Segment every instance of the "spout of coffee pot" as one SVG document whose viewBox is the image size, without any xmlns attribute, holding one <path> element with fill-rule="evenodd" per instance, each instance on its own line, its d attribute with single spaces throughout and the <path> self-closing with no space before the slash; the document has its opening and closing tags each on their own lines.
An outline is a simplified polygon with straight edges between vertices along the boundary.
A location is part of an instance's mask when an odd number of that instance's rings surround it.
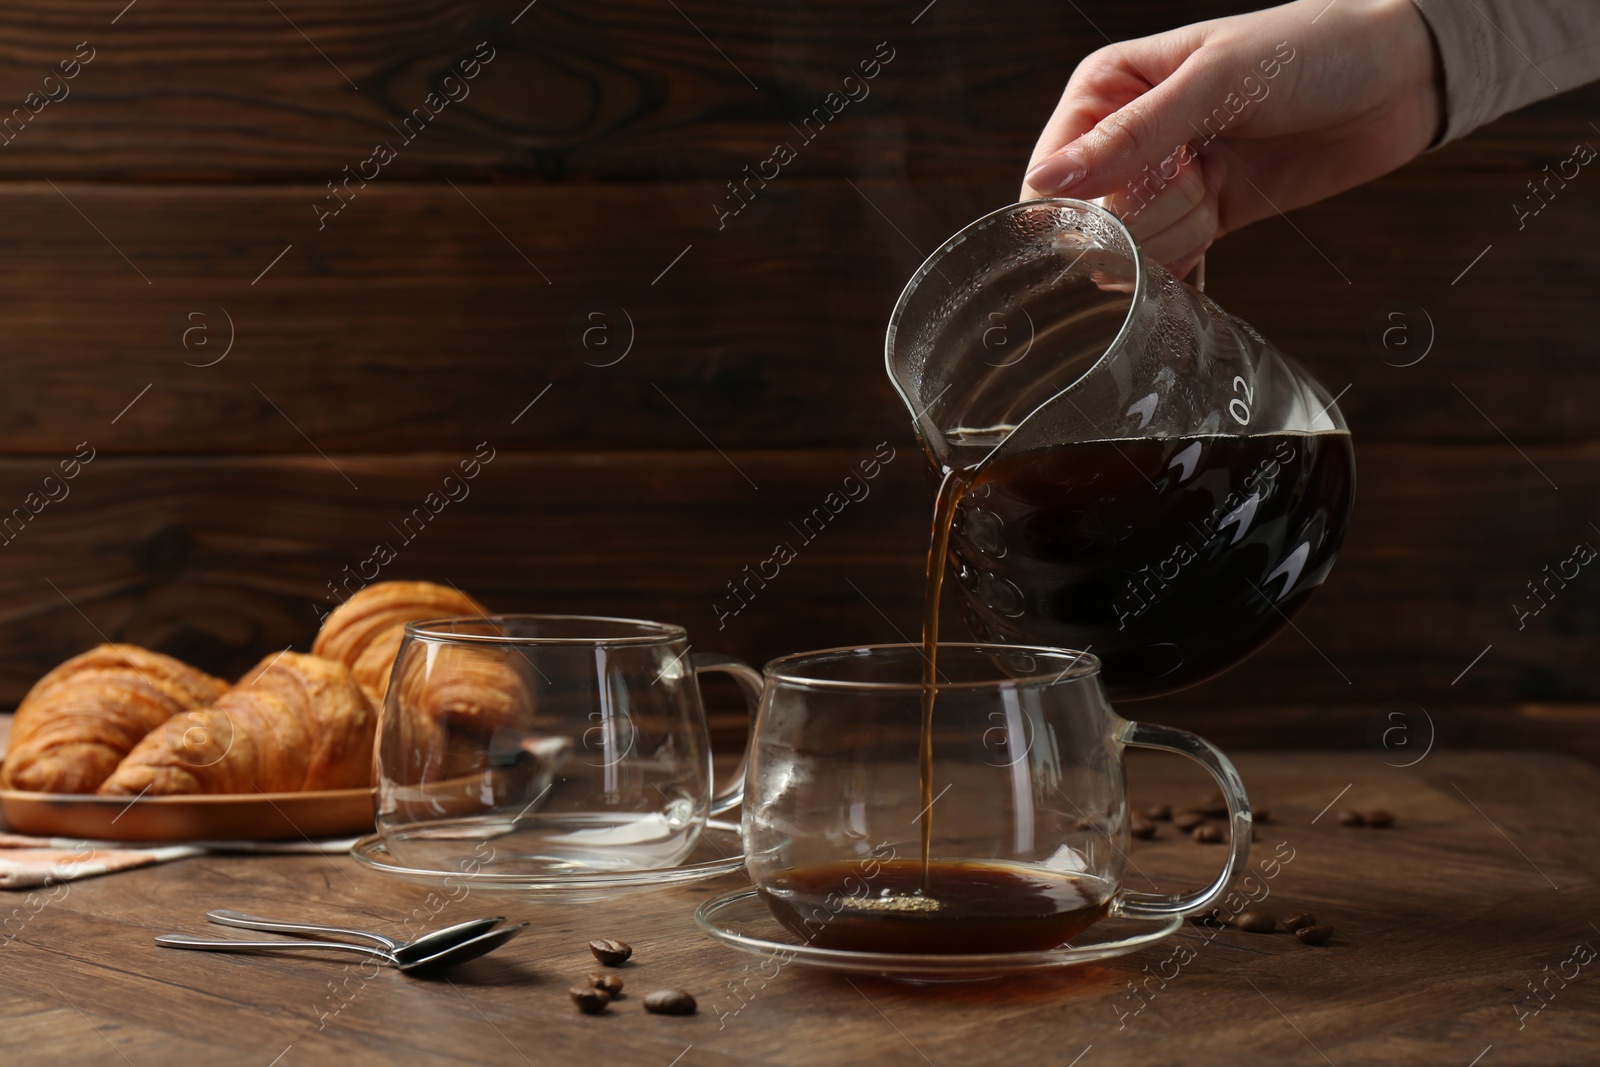
<svg viewBox="0 0 1600 1067">
<path fill-rule="evenodd" d="M 1109 211 L 1084 201 L 1053 199 L 1009 205 L 970 224 L 927 259 L 906 285 L 891 316 L 885 343 L 886 368 L 931 459 L 942 468 L 972 468 L 1017 442 L 1016 430 L 1047 406 L 1054 409 L 1048 433 L 1067 438 L 1094 435 L 1089 424 L 1075 425 L 1070 406 L 1057 403 L 1119 348 L 1143 281 L 1143 269 L 1130 234 Z"/>
<path fill-rule="evenodd" d="M 898 394 L 910 412 L 915 433 L 934 464 L 943 470 L 958 465 L 954 460 L 951 442 L 946 436 L 943 420 L 946 414 L 943 409 L 935 411 L 953 386 L 949 382 L 942 383 L 935 389 L 924 387 L 929 385 L 917 368 L 904 361 L 897 365 L 893 354 L 896 328 L 892 323 L 888 329 L 889 373 Z"/>
</svg>

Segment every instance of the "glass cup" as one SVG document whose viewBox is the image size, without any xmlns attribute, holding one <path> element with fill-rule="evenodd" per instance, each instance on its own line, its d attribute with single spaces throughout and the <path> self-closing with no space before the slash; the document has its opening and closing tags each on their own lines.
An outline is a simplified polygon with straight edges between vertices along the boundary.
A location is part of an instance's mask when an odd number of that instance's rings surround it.
<svg viewBox="0 0 1600 1067">
<path fill-rule="evenodd" d="M 684 628 L 655 622 L 586 616 L 508 615 L 443 619 L 408 624 L 395 662 L 380 722 L 375 771 L 377 828 L 391 857 L 426 871 L 486 870 L 501 875 L 635 871 L 672 867 L 690 855 L 710 815 L 730 810 L 743 799 L 743 760 L 727 788 L 715 790 L 707 723 L 697 676 L 707 671 L 725 671 L 739 683 L 753 710 L 762 682 L 755 670 L 729 657 L 690 653 Z M 483 843 L 492 840 L 493 863 L 483 865 Z"/>
<path fill-rule="evenodd" d="M 743 824 L 748 874 L 774 917 L 804 942 L 819 948 L 906 953 L 990 953 L 1046 951 L 1063 945 L 1104 915 L 1157 920 L 1206 910 L 1248 859 L 1252 817 L 1243 784 L 1229 760 L 1213 745 L 1186 731 L 1121 719 L 1108 704 L 1095 656 L 1061 649 L 953 642 L 938 646 L 939 676 L 931 712 L 932 774 L 928 803 L 919 773 L 924 705 L 921 647 L 908 644 L 836 649 L 786 656 L 766 665 L 766 684 L 750 748 Z M 1130 834 L 1123 757 L 1128 745 L 1181 753 L 1205 767 L 1215 779 L 1229 807 L 1229 846 L 1217 879 L 1199 892 L 1177 895 L 1134 892 L 1121 886 Z"/>
</svg>

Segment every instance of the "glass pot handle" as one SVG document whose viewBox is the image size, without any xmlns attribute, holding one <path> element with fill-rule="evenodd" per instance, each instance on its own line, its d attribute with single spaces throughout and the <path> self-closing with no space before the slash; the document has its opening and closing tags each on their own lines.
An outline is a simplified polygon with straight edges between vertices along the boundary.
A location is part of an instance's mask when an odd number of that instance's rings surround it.
<svg viewBox="0 0 1600 1067">
<path fill-rule="evenodd" d="M 720 815 L 738 806 L 743 802 L 746 768 L 755 718 L 760 706 L 764 682 L 760 673 L 737 658 L 720 654 L 693 654 L 692 663 L 696 676 L 709 672 L 721 672 L 730 675 L 738 685 L 747 702 L 750 724 L 744 749 L 727 785 L 713 794 L 710 815 Z"/>
<path fill-rule="evenodd" d="M 1123 745 L 1156 749 L 1181 754 L 1203 765 L 1216 781 L 1225 799 L 1229 815 L 1229 851 L 1225 865 L 1214 882 L 1200 892 L 1184 895 L 1120 891 L 1113 906 L 1116 914 L 1138 918 L 1162 918 L 1205 911 L 1225 892 L 1235 873 L 1247 864 L 1252 834 L 1252 815 L 1244 785 L 1233 764 L 1219 749 L 1199 736 L 1180 729 L 1139 722 L 1126 722 L 1118 737 Z"/>
</svg>

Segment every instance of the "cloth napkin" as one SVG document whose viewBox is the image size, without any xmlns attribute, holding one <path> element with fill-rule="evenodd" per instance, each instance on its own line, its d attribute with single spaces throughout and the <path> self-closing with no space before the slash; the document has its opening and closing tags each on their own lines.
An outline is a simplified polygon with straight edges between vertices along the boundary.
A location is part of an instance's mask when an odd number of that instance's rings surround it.
<svg viewBox="0 0 1600 1067">
<path fill-rule="evenodd" d="M 35 837 L 0 832 L 0 889 L 18 890 L 132 869 L 213 852 L 280 854 L 300 853 L 347 854 L 357 837 L 317 841 L 252 842 L 248 841 L 200 842 L 156 845 Z"/>
</svg>

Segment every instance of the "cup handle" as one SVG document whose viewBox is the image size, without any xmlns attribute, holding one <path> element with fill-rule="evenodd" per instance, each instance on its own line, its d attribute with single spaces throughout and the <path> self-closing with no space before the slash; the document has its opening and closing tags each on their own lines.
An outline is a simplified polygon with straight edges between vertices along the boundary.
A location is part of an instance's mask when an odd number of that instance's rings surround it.
<svg viewBox="0 0 1600 1067">
<path fill-rule="evenodd" d="M 1245 787 L 1233 764 L 1219 749 L 1199 736 L 1183 730 L 1149 723 L 1126 722 L 1118 735 L 1122 745 L 1155 749 L 1178 753 L 1203 765 L 1216 781 L 1226 801 L 1229 814 L 1229 853 L 1222 871 L 1211 885 L 1196 893 L 1184 895 L 1119 891 L 1114 908 L 1116 914 L 1137 918 L 1162 918 L 1205 911 L 1225 892 L 1235 873 L 1247 864 L 1252 834 L 1252 816 Z"/>
<path fill-rule="evenodd" d="M 747 701 L 751 725 L 744 750 L 728 784 L 713 794 L 710 815 L 720 815 L 738 806 L 743 802 L 745 777 L 749 753 L 749 737 L 753 735 L 753 725 L 761 700 L 764 682 L 760 673 L 737 658 L 720 654 L 693 654 L 692 663 L 696 676 L 708 672 L 721 672 L 730 675 L 738 685 Z"/>
</svg>

